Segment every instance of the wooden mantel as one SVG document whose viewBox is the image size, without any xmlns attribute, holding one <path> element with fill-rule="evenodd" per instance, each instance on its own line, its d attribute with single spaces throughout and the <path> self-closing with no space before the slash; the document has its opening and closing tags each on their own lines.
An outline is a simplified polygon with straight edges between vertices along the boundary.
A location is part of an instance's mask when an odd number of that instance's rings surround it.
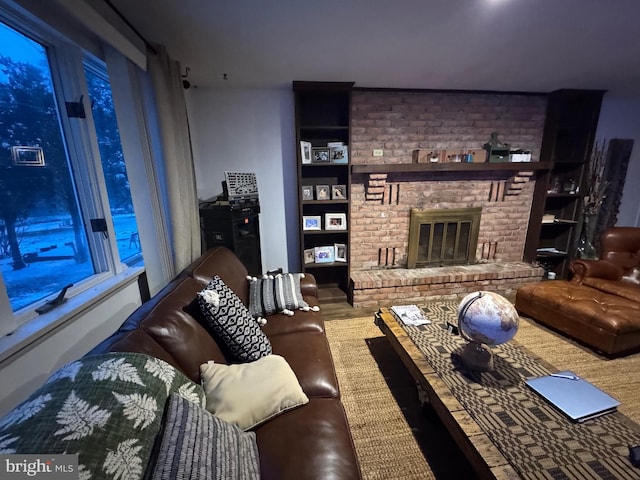
<svg viewBox="0 0 640 480">
<path fill-rule="evenodd" d="M 476 163 L 462 163 L 452 162 L 450 163 L 412 163 L 390 164 L 352 164 L 351 169 L 353 174 L 397 173 L 460 172 L 511 172 L 549 170 L 553 167 L 551 162 L 516 162 Z"/>
</svg>

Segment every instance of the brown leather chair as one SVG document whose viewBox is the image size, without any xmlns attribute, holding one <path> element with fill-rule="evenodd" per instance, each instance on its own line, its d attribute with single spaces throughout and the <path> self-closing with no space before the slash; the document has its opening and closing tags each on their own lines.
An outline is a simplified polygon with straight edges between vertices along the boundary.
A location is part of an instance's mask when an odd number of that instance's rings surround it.
<svg viewBox="0 0 640 480">
<path fill-rule="evenodd" d="M 616 355 L 640 349 L 640 228 L 628 227 L 614 227 L 605 231 L 601 237 L 602 252 L 600 260 L 574 260 L 570 267 L 574 274 L 571 281 L 557 280 L 540 282 L 522 287 L 516 293 L 516 307 L 519 312 L 609 355 Z"/>
</svg>

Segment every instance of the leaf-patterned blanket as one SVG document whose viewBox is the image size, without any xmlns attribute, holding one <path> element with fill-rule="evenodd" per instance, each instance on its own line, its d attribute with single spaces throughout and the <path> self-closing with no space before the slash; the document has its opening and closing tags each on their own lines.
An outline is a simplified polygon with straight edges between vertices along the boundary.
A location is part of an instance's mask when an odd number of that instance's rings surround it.
<svg viewBox="0 0 640 480">
<path fill-rule="evenodd" d="M 42 387 L 0 420 L 0 454 L 27 454 L 58 453 L 79 454 L 79 479 L 133 480 L 142 478 L 148 465 L 155 439 L 160 429 L 165 405 L 170 394 L 174 392 L 200 406 L 205 406 L 205 396 L 202 387 L 162 360 L 139 353 L 111 353 L 86 357 L 64 366 L 55 372 Z"/>
</svg>

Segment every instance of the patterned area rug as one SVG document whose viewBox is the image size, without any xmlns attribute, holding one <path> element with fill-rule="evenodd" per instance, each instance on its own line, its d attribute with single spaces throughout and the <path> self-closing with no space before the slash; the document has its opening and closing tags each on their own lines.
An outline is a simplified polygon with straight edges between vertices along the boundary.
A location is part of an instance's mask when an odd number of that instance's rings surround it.
<svg viewBox="0 0 640 480">
<path fill-rule="evenodd" d="M 620 413 L 609 414 L 583 423 L 572 423 L 522 383 L 524 379 L 545 375 L 556 370 L 547 363 L 536 360 L 526 348 L 522 348 L 513 341 L 493 348 L 495 367 L 493 371 L 481 373 L 469 371 L 459 363 L 458 352 L 467 342 L 459 336 L 449 334 L 445 328 L 446 320 L 456 320 L 457 302 L 440 302 L 423 306 L 423 310 L 433 323 L 427 326 L 405 328 L 411 338 L 425 355 L 431 365 L 459 401 L 488 435 L 523 478 L 586 479 L 640 479 L 640 470 L 633 468 L 628 459 L 628 446 L 640 441 L 640 430 Z M 563 362 L 563 369 L 571 366 Z"/>
</svg>

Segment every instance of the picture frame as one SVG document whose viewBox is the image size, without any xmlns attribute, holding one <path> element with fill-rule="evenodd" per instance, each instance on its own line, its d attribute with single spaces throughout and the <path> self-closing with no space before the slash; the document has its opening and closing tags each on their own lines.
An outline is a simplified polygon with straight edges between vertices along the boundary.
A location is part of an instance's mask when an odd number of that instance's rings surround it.
<svg viewBox="0 0 640 480">
<path fill-rule="evenodd" d="M 42 147 L 20 146 L 11 146 L 12 164 L 16 166 L 42 167 L 45 166 L 44 152 Z"/>
<path fill-rule="evenodd" d="M 312 200 L 314 199 L 313 186 L 309 185 L 304 185 L 306 186 L 301 186 L 301 196 L 303 201 L 307 201 Z"/>
<path fill-rule="evenodd" d="M 331 188 L 331 199 L 334 200 L 346 200 L 347 198 L 346 189 L 346 185 L 332 185 Z"/>
<path fill-rule="evenodd" d="M 347 248 L 346 244 L 341 243 L 338 243 L 334 244 L 334 254 L 335 262 L 347 262 Z"/>
<path fill-rule="evenodd" d="M 303 230 L 307 231 L 314 230 L 322 230 L 321 221 L 321 216 L 303 216 Z"/>
<path fill-rule="evenodd" d="M 314 257 L 315 263 L 334 263 L 334 246 L 319 246 L 314 248 Z"/>
<path fill-rule="evenodd" d="M 346 230 L 347 226 L 346 213 L 325 213 L 325 230 Z"/>
<path fill-rule="evenodd" d="M 304 264 L 310 264 L 315 263 L 315 251 L 314 247 L 309 249 L 305 249 L 304 252 Z"/>
<path fill-rule="evenodd" d="M 312 162 L 312 146 L 311 142 L 305 141 L 300 141 L 301 157 L 301 163 L 304 164 L 311 164 Z"/>
<path fill-rule="evenodd" d="M 330 192 L 330 188 L 329 185 L 316 185 L 316 200 L 331 200 Z"/>
<path fill-rule="evenodd" d="M 316 147 L 312 149 L 312 163 L 317 164 L 315 163 L 320 163 L 327 164 L 331 162 L 330 152 L 330 148 L 326 147 Z"/>
<path fill-rule="evenodd" d="M 331 147 L 330 152 L 331 163 L 338 164 L 348 164 L 349 160 L 348 152 L 348 148 L 345 144 L 341 146 Z"/>
</svg>

